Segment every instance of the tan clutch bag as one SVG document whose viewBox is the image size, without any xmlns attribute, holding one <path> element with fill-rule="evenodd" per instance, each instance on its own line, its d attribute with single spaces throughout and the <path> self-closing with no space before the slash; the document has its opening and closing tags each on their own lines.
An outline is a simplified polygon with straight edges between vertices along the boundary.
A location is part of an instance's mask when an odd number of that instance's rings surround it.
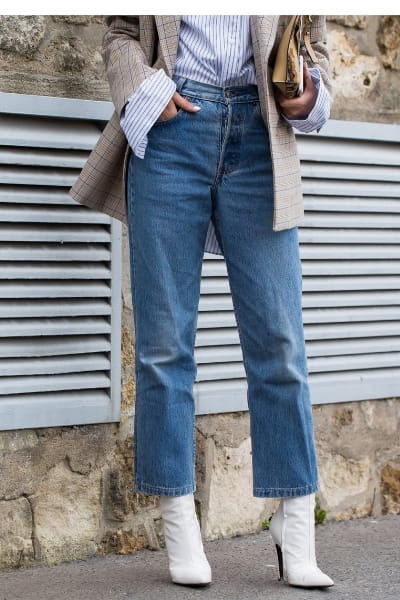
<svg viewBox="0 0 400 600">
<path fill-rule="evenodd" d="M 272 77 L 272 81 L 286 98 L 292 98 L 302 94 L 303 68 L 302 56 L 299 49 L 304 45 L 309 56 L 314 63 L 319 63 L 311 45 L 310 31 L 312 20 L 311 16 L 292 16 L 282 36 L 277 52 Z"/>
</svg>

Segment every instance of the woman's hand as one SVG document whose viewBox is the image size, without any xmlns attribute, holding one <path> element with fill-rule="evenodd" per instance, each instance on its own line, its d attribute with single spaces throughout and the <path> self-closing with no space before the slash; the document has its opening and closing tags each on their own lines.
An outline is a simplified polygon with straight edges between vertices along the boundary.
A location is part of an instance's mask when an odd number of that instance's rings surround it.
<svg viewBox="0 0 400 600">
<path fill-rule="evenodd" d="M 304 90 L 302 95 L 294 98 L 288 99 L 277 89 L 275 93 L 276 100 L 284 116 L 289 119 L 305 119 L 309 114 L 315 105 L 318 95 L 318 91 L 315 86 L 310 73 L 305 62 L 303 68 L 304 86 Z"/>
<path fill-rule="evenodd" d="M 157 120 L 159 121 L 166 120 L 173 117 L 178 111 L 178 107 L 189 112 L 197 112 L 201 108 L 195 105 L 186 99 L 177 92 L 174 92 L 173 96 Z"/>
</svg>

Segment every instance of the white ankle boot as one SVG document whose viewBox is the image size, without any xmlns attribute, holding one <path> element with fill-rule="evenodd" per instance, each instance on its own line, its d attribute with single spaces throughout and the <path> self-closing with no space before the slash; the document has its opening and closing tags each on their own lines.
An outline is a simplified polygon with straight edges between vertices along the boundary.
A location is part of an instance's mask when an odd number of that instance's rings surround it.
<svg viewBox="0 0 400 600">
<path fill-rule="evenodd" d="M 211 569 L 204 552 L 198 520 L 196 515 L 193 494 L 176 497 L 160 496 L 160 504 L 164 527 L 165 540 L 169 559 L 169 570 L 173 582 L 178 584 L 199 586 L 208 585 L 211 581 Z"/>
<path fill-rule="evenodd" d="M 334 585 L 332 579 L 322 572 L 317 565 L 315 553 L 315 519 L 314 515 L 315 499 L 315 494 L 282 498 L 278 509 L 271 519 L 270 526 L 270 532 L 277 549 L 280 577 L 290 585 L 301 587 L 329 587 Z"/>
</svg>

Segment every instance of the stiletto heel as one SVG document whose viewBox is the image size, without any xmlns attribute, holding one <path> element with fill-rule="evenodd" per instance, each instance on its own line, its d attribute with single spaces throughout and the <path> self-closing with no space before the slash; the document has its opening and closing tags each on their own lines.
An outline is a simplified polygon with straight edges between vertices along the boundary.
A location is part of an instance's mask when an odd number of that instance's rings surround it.
<svg viewBox="0 0 400 600">
<path fill-rule="evenodd" d="M 278 557 L 279 575 L 279 581 L 283 580 L 283 565 L 282 552 L 280 546 L 277 544 L 275 545 Z"/>
<path fill-rule="evenodd" d="M 278 509 L 273 516 L 270 523 L 270 532 L 277 549 L 280 580 L 282 579 L 290 585 L 303 588 L 330 587 L 334 585 L 333 580 L 318 568 L 315 555 L 315 529 L 314 516 L 315 494 L 305 496 L 282 498 Z"/>
</svg>

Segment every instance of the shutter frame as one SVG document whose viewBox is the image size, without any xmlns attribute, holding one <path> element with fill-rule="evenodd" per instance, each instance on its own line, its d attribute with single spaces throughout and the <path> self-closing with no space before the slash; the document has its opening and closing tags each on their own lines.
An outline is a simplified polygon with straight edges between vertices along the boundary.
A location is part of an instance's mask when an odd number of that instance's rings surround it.
<svg viewBox="0 0 400 600">
<path fill-rule="evenodd" d="M 76 203 L 67 193 L 113 111 L 111 102 L 103 102 L 2 93 L 0 118 L 0 312 L 0 430 L 84 424 L 119 421 L 120 415 L 121 371 L 121 280 L 122 226 L 119 221 Z"/>
</svg>

